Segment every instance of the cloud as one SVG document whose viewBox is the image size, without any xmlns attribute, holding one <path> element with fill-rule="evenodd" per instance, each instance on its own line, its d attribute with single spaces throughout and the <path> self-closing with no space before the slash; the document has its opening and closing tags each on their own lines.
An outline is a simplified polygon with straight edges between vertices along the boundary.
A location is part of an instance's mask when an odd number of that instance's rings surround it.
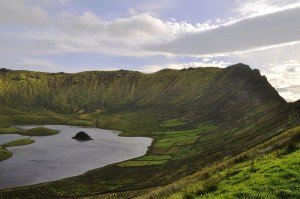
<svg viewBox="0 0 300 199">
<path fill-rule="evenodd" d="M 5 25 L 11 26 L 13 24 L 21 25 L 26 26 L 37 25 L 41 25 L 49 19 L 48 13 L 42 8 L 40 6 L 34 5 L 27 5 L 25 1 L 17 0 L 11 0 L 7 1 L 0 1 L 0 24 Z"/>
<path fill-rule="evenodd" d="M 300 84 L 299 80 L 300 74 L 300 62 L 295 60 L 286 60 L 276 65 L 270 65 L 262 70 L 262 74 L 265 74 L 270 82 L 279 92 L 287 101 L 295 101 L 299 99 L 300 99 Z"/>
<path fill-rule="evenodd" d="M 1 55 L 0 53 L 1 67 L 7 67 L 11 69 L 20 70 L 21 68 L 21 70 L 26 68 L 26 70 L 42 71 L 53 72 L 57 72 L 62 71 L 63 66 L 56 63 L 51 62 L 44 59 L 38 58 L 33 58 L 26 56 L 26 57 L 10 55 Z"/>
<path fill-rule="evenodd" d="M 287 101 L 294 101 L 300 99 L 300 93 L 299 91 L 300 87 L 300 83 L 299 79 L 300 75 L 300 59 L 299 55 L 300 49 L 300 43 L 294 43 L 294 44 L 279 46 L 269 49 L 240 53 L 231 55 L 227 57 L 222 57 L 229 60 L 233 63 L 242 62 L 249 64 L 252 68 L 256 68 L 260 70 L 262 75 L 265 75 L 268 79 L 268 80 Z"/>
<path fill-rule="evenodd" d="M 232 12 L 240 16 L 253 16 L 262 15 L 275 12 L 282 10 L 284 10 L 288 8 L 295 7 L 295 5 L 299 4 L 300 2 L 299 0 L 288 0 L 290 1 L 282 0 L 236 0 L 236 6 L 237 7 L 233 8 Z"/>
<path fill-rule="evenodd" d="M 131 56 L 143 56 L 155 53 L 146 51 L 143 47 L 147 44 L 168 40 L 190 32 L 200 31 L 211 28 L 208 23 L 193 25 L 185 22 L 167 21 L 162 20 L 149 13 L 136 14 L 128 17 L 114 19 L 109 21 L 104 21 L 94 13 L 90 12 L 85 12 L 77 15 L 66 12 L 54 13 L 50 14 L 39 5 L 29 4 L 25 4 L 24 1 L 16 0 L 0 1 L 0 25 L 4 25 L 1 31 L 0 38 L 5 44 L 0 46 L 0 53 L 7 52 L 18 52 L 24 54 L 36 54 L 40 55 L 85 52 L 96 52 L 105 54 L 109 54 Z"/>
<path fill-rule="evenodd" d="M 173 0 L 163 0 L 165 1 L 157 0 L 152 0 L 150 1 L 143 1 L 136 6 L 135 10 L 139 11 L 140 12 L 151 12 L 155 13 L 164 11 L 169 10 L 170 10 L 176 6 L 177 2 Z"/>
<path fill-rule="evenodd" d="M 291 42 L 300 40 L 300 24 L 298 20 L 300 17 L 300 7 L 295 8 L 255 17 L 251 17 L 234 23 L 230 23 L 211 30 L 204 31 L 193 33 L 189 33 L 170 42 L 162 43 L 148 47 L 149 50 L 155 51 L 159 51 L 163 53 L 170 53 L 176 55 L 198 55 L 217 54 L 251 50 L 267 46 Z"/>
<path fill-rule="evenodd" d="M 43 5 L 58 4 L 62 6 L 65 5 L 71 1 L 72 0 L 35 0 L 36 2 L 42 5 Z"/>
<path fill-rule="evenodd" d="M 94 13 L 90 12 L 85 12 L 77 15 L 66 12 L 50 14 L 38 4 L 25 4 L 29 1 L 13 0 L 0 2 L 0 25 L 3 25 L 1 30 L 0 39 L 5 45 L 0 45 L 0 53 L 17 52 L 24 54 L 37 54 L 41 55 L 86 52 L 96 52 L 104 54 L 131 56 L 168 55 L 174 56 L 181 55 L 193 56 L 221 54 L 251 50 L 300 40 L 300 23 L 296 20 L 300 18 L 300 6 L 293 8 L 289 5 L 288 9 L 277 11 L 270 14 L 251 17 L 241 20 L 230 21 L 222 25 L 216 25 L 211 23 L 198 23 L 194 25 L 186 22 L 178 22 L 175 20 L 164 21 L 149 13 L 133 14 L 132 16 L 105 21 Z M 54 0 L 47 0 L 47 2 L 58 2 L 65 3 L 68 1 Z M 157 2 L 151 2 L 156 5 L 164 5 Z"/>
</svg>

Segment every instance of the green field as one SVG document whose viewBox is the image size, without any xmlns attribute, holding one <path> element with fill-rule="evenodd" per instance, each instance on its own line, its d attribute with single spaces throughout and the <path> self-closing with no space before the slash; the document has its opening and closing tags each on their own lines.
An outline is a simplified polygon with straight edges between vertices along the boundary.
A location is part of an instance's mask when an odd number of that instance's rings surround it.
<svg viewBox="0 0 300 199">
<path fill-rule="evenodd" d="M 118 166 L 124 167 L 139 166 L 156 165 L 162 164 L 166 162 L 172 158 L 172 156 L 168 155 L 146 155 L 135 159 L 123 162 L 118 164 Z"/>
<path fill-rule="evenodd" d="M 71 114 L 63 114 L 55 112 L 42 109 L 24 109 L 24 111 L 20 111 L 15 109 L 0 106 L 0 134 L 20 134 L 21 130 L 20 129 L 11 127 L 11 126 L 16 125 L 32 125 L 55 124 L 62 124 L 82 126 L 90 126 L 94 125 L 94 121 L 89 120 L 79 119 L 77 115 Z"/>
<path fill-rule="evenodd" d="M 159 127 L 163 127 L 167 128 L 172 127 L 181 126 L 186 124 L 186 122 L 182 121 L 181 121 L 178 119 L 171 119 L 169 120 L 163 121 L 163 123 L 159 125 L 161 126 Z"/>
</svg>

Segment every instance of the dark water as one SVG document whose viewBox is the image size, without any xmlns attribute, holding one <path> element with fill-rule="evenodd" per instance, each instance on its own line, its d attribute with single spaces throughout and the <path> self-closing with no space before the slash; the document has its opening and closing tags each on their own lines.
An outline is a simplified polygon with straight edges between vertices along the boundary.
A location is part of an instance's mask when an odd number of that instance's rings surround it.
<svg viewBox="0 0 300 199">
<path fill-rule="evenodd" d="M 61 125 L 44 125 L 48 128 L 61 131 L 58 135 L 41 137 L 33 137 L 36 143 L 29 145 L 8 148 L 14 153 L 13 157 L 7 160 L 0 162 L 0 189 L 4 188 L 27 185 L 56 180 L 81 174 L 92 169 L 102 167 L 109 164 L 118 162 L 144 155 L 152 142 L 152 138 L 138 137 L 119 137 L 117 132 L 100 129 Z M 80 142 L 70 138 L 80 131 L 83 131 L 89 134 L 94 140 L 90 141 Z M 0 135 L 0 145 L 9 141 L 25 137 L 18 135 Z M 32 128 L 36 126 L 17 126 L 20 128 Z"/>
</svg>

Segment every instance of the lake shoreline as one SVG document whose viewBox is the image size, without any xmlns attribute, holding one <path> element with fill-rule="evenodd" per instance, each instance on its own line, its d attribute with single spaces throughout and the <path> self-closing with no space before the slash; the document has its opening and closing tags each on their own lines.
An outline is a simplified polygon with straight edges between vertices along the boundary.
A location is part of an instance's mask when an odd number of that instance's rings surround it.
<svg viewBox="0 0 300 199">
<path fill-rule="evenodd" d="M 33 138 L 37 141 L 33 144 L 9 148 L 15 155 L 11 158 L 4 161 L 0 162 L 0 169 L 9 175 L 0 174 L 0 184 L 1 190 L 45 183 L 81 175 L 92 170 L 102 168 L 109 165 L 118 163 L 145 155 L 153 140 L 152 138 L 142 137 L 127 137 L 119 136 L 121 132 L 107 130 L 96 128 L 81 127 L 66 125 L 42 125 L 45 127 L 56 130 L 60 130 L 60 134 L 49 136 L 37 136 Z M 75 134 L 81 130 L 87 131 L 95 140 L 84 142 L 77 141 L 71 138 Z M 15 173 L 11 173 L 8 168 L 14 171 L 17 169 L 11 165 L 16 165 L 18 162 L 15 158 L 19 158 L 19 164 L 22 163 L 27 166 L 27 170 L 26 174 Z M 45 176 L 45 173 L 60 173 L 55 176 L 47 176 L 47 180 L 40 180 L 41 176 Z M 10 178 L 9 182 L 1 184 L 8 176 L 15 179 L 14 183 Z M 24 126 L 16 126 L 14 127 L 30 128 L 35 127 L 35 125 L 28 125 Z M 39 171 L 33 171 L 29 168 L 28 163 L 32 168 L 36 167 Z M 31 152 L 26 159 L 24 155 L 27 151 Z M 33 181 L 28 180 L 29 176 L 33 176 Z M 51 156 L 51 149 L 55 152 Z M 79 165 L 79 169 L 74 165 Z M 45 148 L 41 147 L 44 143 Z M 19 155 L 23 153 L 22 157 Z M 59 168 L 63 169 L 64 171 L 60 170 Z M 0 135 L 0 141 L 2 135 Z"/>
</svg>

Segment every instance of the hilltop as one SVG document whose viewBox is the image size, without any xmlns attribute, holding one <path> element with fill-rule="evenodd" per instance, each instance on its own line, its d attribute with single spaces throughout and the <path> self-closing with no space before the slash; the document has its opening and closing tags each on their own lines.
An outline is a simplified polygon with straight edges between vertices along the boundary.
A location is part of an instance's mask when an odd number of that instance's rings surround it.
<svg viewBox="0 0 300 199">
<path fill-rule="evenodd" d="M 1 194 L 6 197 L 13 198 L 20 196 L 24 198 L 53 197 L 63 197 L 96 196 L 101 198 L 108 197 L 134 197 L 164 186 L 213 164 L 235 156 L 264 142 L 299 124 L 300 102 L 288 103 L 283 99 L 258 70 L 252 70 L 249 66 L 242 64 L 238 64 L 225 68 L 193 68 L 178 70 L 165 69 L 155 73 L 149 74 L 124 70 L 105 72 L 95 71 L 72 74 L 0 70 L 0 101 L 4 111 L 0 112 L 0 121 L 5 121 L 4 129 L 14 124 L 42 124 L 52 123 L 71 124 L 83 123 L 103 128 L 123 131 L 122 135 L 133 136 L 145 136 L 152 137 L 154 141 L 145 156 L 90 171 L 82 175 L 49 183 L 15 189 L 2 190 Z M 33 111 L 36 120 L 28 119 Z"/>
</svg>

